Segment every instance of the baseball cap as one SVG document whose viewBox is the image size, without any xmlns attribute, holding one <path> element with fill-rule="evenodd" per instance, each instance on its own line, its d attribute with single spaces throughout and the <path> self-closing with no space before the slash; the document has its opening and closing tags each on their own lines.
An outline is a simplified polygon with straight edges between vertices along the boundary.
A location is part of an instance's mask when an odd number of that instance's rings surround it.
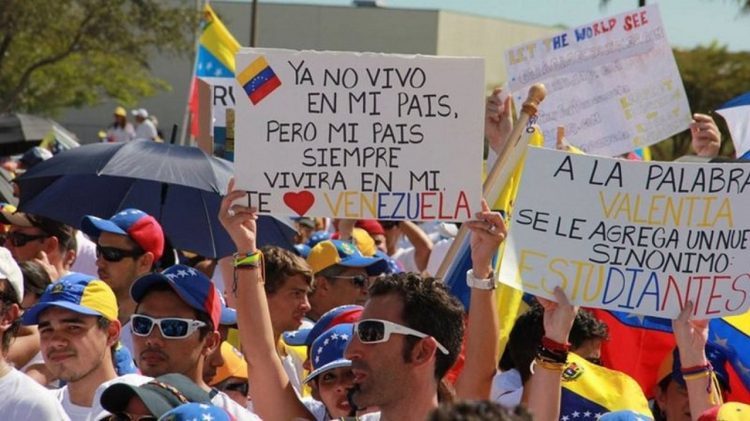
<svg viewBox="0 0 750 421">
<path fill-rule="evenodd" d="M 700 421 L 742 421 L 750 419 L 750 407 L 749 405 L 737 402 L 729 402 L 713 407 L 703 412 L 698 419 Z"/>
<path fill-rule="evenodd" d="M 350 367 L 352 362 L 344 357 L 344 352 L 352 338 L 353 324 L 349 323 L 345 323 L 332 327 L 324 332 L 317 338 L 313 341 L 310 355 L 310 359 L 313 370 L 302 382 L 306 383 L 322 373 L 332 369 L 343 367 Z"/>
<path fill-rule="evenodd" d="M 92 316 L 101 316 L 111 321 L 117 320 L 118 312 L 117 300 L 111 288 L 104 282 L 86 274 L 72 272 L 62 277 L 47 287 L 37 303 L 24 313 L 22 318 L 23 324 L 32 325 L 38 324 L 38 315 L 52 306 L 70 310 L 77 313 Z"/>
<path fill-rule="evenodd" d="M 144 108 L 138 108 L 140 109 L 135 109 L 131 111 L 132 115 L 137 117 L 148 118 L 148 111 Z"/>
<path fill-rule="evenodd" d="M 66 244 L 75 235 L 73 227 L 63 223 L 43 216 L 26 213 L 18 211 L 11 211 L 4 207 L 0 209 L 0 222 L 20 227 L 36 227 L 50 236 L 57 237 L 60 243 Z"/>
<path fill-rule="evenodd" d="M 156 219 L 140 210 L 132 208 L 128 208 L 121 211 L 114 215 L 108 220 L 97 217 L 92 215 L 88 215 L 83 218 L 81 224 L 81 230 L 90 237 L 97 238 L 104 232 L 127 236 L 137 243 L 142 250 L 153 253 L 155 260 L 159 260 L 163 253 L 165 241 L 163 231 L 161 226 Z"/>
<path fill-rule="evenodd" d="M 210 382 L 211 385 L 215 385 L 232 377 L 247 379 L 248 377 L 248 369 L 247 364 L 241 352 L 238 350 L 228 342 L 224 341 L 221 345 L 220 351 L 224 362 L 223 366 L 218 367 L 216 373 Z"/>
<path fill-rule="evenodd" d="M 315 231 L 310 237 L 305 244 L 311 249 L 313 247 L 319 243 L 323 241 L 331 239 L 331 234 L 325 231 Z"/>
<path fill-rule="evenodd" d="M 111 413 L 123 413 L 132 397 L 138 396 L 151 413 L 158 418 L 170 410 L 188 402 L 195 402 L 210 403 L 210 397 L 207 392 L 202 389 L 186 376 L 176 373 L 170 373 L 156 378 L 139 386 L 123 383 L 115 383 L 103 391 L 100 400 L 102 407 Z"/>
<path fill-rule="evenodd" d="M 356 227 L 352 229 L 351 238 L 353 243 L 362 254 L 367 257 L 373 256 L 376 252 L 378 250 L 374 240 L 366 230 Z M 337 240 L 340 239 L 340 232 L 336 232 L 331 235 L 331 239 Z"/>
<path fill-rule="evenodd" d="M 20 304 L 24 296 L 24 289 L 23 276 L 20 268 L 8 249 L 0 246 L 0 279 L 7 279 L 15 292 L 17 297 L 17 304 Z"/>
<path fill-rule="evenodd" d="M 355 267 L 369 269 L 374 266 L 384 264 L 383 259 L 374 257 L 364 257 L 360 251 L 351 243 L 339 240 L 326 240 L 315 245 L 311 250 L 306 260 L 315 274 L 327 268 L 337 264 L 346 267 Z"/>
<path fill-rule="evenodd" d="M 651 421 L 651 417 L 648 417 L 644 415 L 631 410 L 620 410 L 603 414 L 598 420 L 601 421 Z"/>
<path fill-rule="evenodd" d="M 223 421 L 232 421 L 235 419 L 223 409 L 214 405 L 202 403 L 188 403 L 179 406 L 169 411 L 158 418 L 158 421 L 187 421 L 200 420 Z"/>
<path fill-rule="evenodd" d="M 718 346 L 711 343 L 707 343 L 705 348 L 706 356 L 712 367 L 718 381 L 722 389 L 726 391 L 730 390 L 729 376 L 726 368 L 727 356 Z M 685 386 L 685 381 L 682 375 L 680 358 L 678 349 L 676 347 L 672 352 L 668 353 L 660 365 L 657 371 L 657 378 L 659 383 L 669 376 L 681 385 Z"/>
<path fill-rule="evenodd" d="M 47 149 L 37 146 L 35 146 L 24 153 L 20 159 L 19 163 L 23 164 L 24 168 L 27 170 L 33 167 L 33 166 L 50 158 L 53 156 L 52 152 Z"/>
<path fill-rule="evenodd" d="M 360 228 L 366 231 L 370 235 L 385 235 L 385 231 L 383 227 L 380 222 L 374 219 L 363 219 L 359 220 L 355 223 L 355 227 Z"/>
<path fill-rule="evenodd" d="M 127 116 L 127 113 L 124 107 L 120 106 L 119 106 L 114 109 L 113 114 L 118 116 L 125 117 Z"/>
<path fill-rule="evenodd" d="M 221 305 L 220 294 L 209 278 L 201 272 L 191 267 L 179 264 L 171 266 L 160 272 L 152 272 L 137 279 L 131 287 L 130 294 L 134 301 L 139 303 L 153 285 L 164 283 L 168 284 L 183 301 L 196 310 L 207 314 L 212 322 L 214 330 L 218 329 L 221 319 Z"/>
<path fill-rule="evenodd" d="M 364 308 L 358 305 L 343 305 L 332 309 L 323 314 L 318 321 L 314 324 L 312 328 L 307 328 L 294 331 L 286 332 L 282 335 L 285 343 L 292 346 L 311 346 L 315 339 L 325 331 L 337 325 L 345 323 L 353 323 L 358 321 Z"/>
</svg>

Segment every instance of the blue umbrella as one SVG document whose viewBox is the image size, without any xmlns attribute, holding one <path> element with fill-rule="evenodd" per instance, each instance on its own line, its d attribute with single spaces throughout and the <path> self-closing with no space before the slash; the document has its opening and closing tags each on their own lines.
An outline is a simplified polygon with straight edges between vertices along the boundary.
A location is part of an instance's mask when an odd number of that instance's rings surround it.
<svg viewBox="0 0 750 421">
<path fill-rule="evenodd" d="M 63 151 L 54 157 L 35 166 L 18 179 L 21 194 L 19 209 L 25 212 L 46 216 L 79 228 L 82 216 L 91 215 L 107 218 L 125 208 L 138 208 L 158 219 L 174 248 L 191 251 L 210 257 L 224 257 L 234 252 L 233 243 L 217 219 L 220 202 L 233 171 L 232 163 L 206 154 L 198 148 L 173 145 L 148 141 L 133 141 L 122 143 L 89 144 L 78 148 Z M 273 217 L 261 216 L 258 227 L 259 245 L 270 244 L 292 249 L 295 231 L 291 226 Z"/>
</svg>

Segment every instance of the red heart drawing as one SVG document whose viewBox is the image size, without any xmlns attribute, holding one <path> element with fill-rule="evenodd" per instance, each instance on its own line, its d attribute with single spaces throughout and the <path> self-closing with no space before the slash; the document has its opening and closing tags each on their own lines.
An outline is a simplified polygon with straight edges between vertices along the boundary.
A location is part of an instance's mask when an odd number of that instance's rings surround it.
<svg viewBox="0 0 750 421">
<path fill-rule="evenodd" d="M 292 192 L 284 193 L 283 200 L 286 205 L 300 216 L 304 216 L 305 213 L 311 208 L 315 201 L 314 195 L 308 191 L 302 191 L 298 193 Z"/>
</svg>

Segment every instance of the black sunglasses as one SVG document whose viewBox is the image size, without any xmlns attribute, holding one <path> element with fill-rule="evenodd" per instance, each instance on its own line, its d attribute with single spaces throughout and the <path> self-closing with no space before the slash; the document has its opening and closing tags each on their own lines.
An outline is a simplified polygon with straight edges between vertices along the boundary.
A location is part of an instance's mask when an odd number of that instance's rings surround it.
<svg viewBox="0 0 750 421">
<path fill-rule="evenodd" d="M 19 232 L 11 232 L 7 234 L 6 239 L 8 241 L 15 247 L 23 247 L 28 243 L 32 241 L 45 239 L 49 237 L 49 235 L 45 234 L 30 235 Z"/>
<path fill-rule="evenodd" d="M 343 275 L 335 276 L 330 276 L 330 278 L 337 279 L 346 279 L 350 281 L 354 286 L 360 288 L 364 288 L 368 287 L 369 281 L 368 283 L 368 278 L 366 275 L 358 274 L 359 275 L 347 276 Z"/>
<path fill-rule="evenodd" d="M 219 389 L 223 391 L 234 391 L 240 393 L 244 396 L 247 396 L 249 391 L 249 386 L 247 382 L 233 382 L 222 385 Z"/>
<path fill-rule="evenodd" d="M 105 260 L 111 262 L 118 262 L 122 260 L 127 257 L 131 257 L 133 258 L 138 257 L 146 253 L 140 249 L 128 250 L 111 247 L 97 245 L 96 250 L 96 254 L 97 258 L 101 257 Z"/>
</svg>

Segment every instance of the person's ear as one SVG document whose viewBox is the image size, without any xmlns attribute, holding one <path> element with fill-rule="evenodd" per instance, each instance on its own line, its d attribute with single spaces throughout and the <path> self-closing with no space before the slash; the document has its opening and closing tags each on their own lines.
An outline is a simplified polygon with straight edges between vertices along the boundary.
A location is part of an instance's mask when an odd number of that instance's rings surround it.
<svg viewBox="0 0 750 421">
<path fill-rule="evenodd" d="M 320 291 L 327 292 L 331 289 L 331 284 L 327 278 L 323 276 L 315 276 L 314 281 L 313 285 L 314 285 L 313 291 L 315 292 Z"/>
<path fill-rule="evenodd" d="M 203 350 L 203 355 L 209 355 L 213 352 L 220 346 L 221 342 L 221 338 L 218 332 L 214 331 L 214 332 L 209 333 L 206 337 L 204 341 Z"/>
<path fill-rule="evenodd" d="M 117 343 L 119 339 L 122 327 L 120 321 L 115 319 L 116 320 L 110 321 L 109 326 L 107 332 L 107 343 L 108 347 L 110 347 Z"/>
<path fill-rule="evenodd" d="M 153 266 L 155 262 L 155 258 L 152 252 L 146 252 L 137 259 L 137 265 L 138 273 L 144 273 L 151 272 Z"/>
<path fill-rule="evenodd" d="M 5 310 L 0 315 L 0 327 L 3 332 L 7 331 L 20 316 L 20 308 L 18 304 L 12 303 L 14 304 L 7 305 Z"/>
<path fill-rule="evenodd" d="M 60 250 L 58 250 L 59 244 L 59 239 L 55 236 L 51 236 L 44 239 L 43 244 L 43 251 L 49 256 L 53 253 Z"/>
<path fill-rule="evenodd" d="M 437 352 L 441 352 L 437 348 L 437 343 L 435 339 L 431 337 L 427 337 L 420 340 L 416 343 L 412 349 L 411 356 L 411 362 L 417 366 L 429 363 Z"/>
</svg>

